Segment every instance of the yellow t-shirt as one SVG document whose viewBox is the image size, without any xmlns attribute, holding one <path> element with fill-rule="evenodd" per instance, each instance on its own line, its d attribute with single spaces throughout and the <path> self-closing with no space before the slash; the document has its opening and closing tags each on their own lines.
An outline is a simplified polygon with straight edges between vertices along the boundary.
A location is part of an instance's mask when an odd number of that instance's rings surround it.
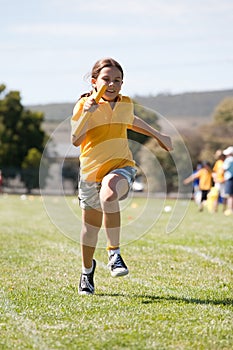
<svg viewBox="0 0 233 350">
<path fill-rule="evenodd" d="M 81 144 L 80 169 L 82 179 L 86 181 L 101 182 L 104 176 L 111 171 L 115 169 L 127 166 L 136 166 L 129 148 L 127 136 L 127 129 L 132 127 L 133 119 L 134 121 L 133 102 L 129 97 L 119 95 L 119 98 L 112 110 L 110 103 L 102 99 L 100 100 L 98 109 L 95 112 L 91 113 L 87 122 L 87 129 L 85 138 Z M 74 108 L 73 115 L 71 121 L 72 133 L 73 135 L 79 119 L 83 114 L 83 106 L 87 98 L 83 96 L 77 103 Z"/>
<path fill-rule="evenodd" d="M 214 165 L 213 170 L 213 171 L 215 174 L 215 175 L 214 179 L 215 183 L 223 183 L 224 181 L 224 175 L 223 164 L 223 160 L 219 159 L 219 161 L 218 159 Z"/>
<path fill-rule="evenodd" d="M 199 178 L 199 186 L 200 190 L 210 190 L 210 189 L 212 186 L 212 175 L 211 171 L 209 171 L 205 168 L 201 168 L 197 173 L 195 177 Z"/>
</svg>

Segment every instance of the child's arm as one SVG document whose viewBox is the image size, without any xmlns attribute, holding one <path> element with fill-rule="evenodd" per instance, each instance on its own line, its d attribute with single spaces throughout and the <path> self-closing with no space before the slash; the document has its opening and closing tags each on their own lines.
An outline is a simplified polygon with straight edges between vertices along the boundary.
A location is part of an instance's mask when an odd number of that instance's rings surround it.
<svg viewBox="0 0 233 350">
<path fill-rule="evenodd" d="M 184 178 L 183 184 L 186 184 L 184 185 L 188 184 L 194 180 L 196 178 L 192 175 L 190 175 L 190 176 L 185 179 Z"/>
<path fill-rule="evenodd" d="M 166 135 L 161 133 L 157 130 L 150 126 L 150 125 L 140 118 L 136 116 L 135 115 L 132 127 L 132 130 L 151 137 L 155 138 L 158 142 L 161 147 L 167 151 L 171 151 L 173 149 L 171 139 L 170 137 Z"/>
<path fill-rule="evenodd" d="M 198 171 L 197 173 L 192 174 L 188 177 L 185 179 L 184 178 L 183 184 L 185 184 L 185 185 L 190 183 L 196 179 L 196 178 L 200 178 L 199 177 Z"/>
<path fill-rule="evenodd" d="M 78 146 L 81 144 L 85 137 L 87 126 L 87 122 L 90 117 L 94 111 L 98 108 L 98 105 L 93 97 L 90 96 L 86 101 L 83 106 L 81 110 L 79 108 L 76 112 L 74 108 L 74 113 L 71 120 L 71 130 L 72 128 L 71 137 L 71 141 L 74 146 Z"/>
</svg>

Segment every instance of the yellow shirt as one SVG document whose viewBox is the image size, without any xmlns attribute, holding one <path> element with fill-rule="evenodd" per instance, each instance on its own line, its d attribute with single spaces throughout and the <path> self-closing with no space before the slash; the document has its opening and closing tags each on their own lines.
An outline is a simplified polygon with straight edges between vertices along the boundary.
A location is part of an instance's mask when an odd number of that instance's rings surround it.
<svg viewBox="0 0 233 350">
<path fill-rule="evenodd" d="M 210 189 L 212 186 L 212 175 L 211 171 L 209 171 L 205 168 L 201 168 L 197 173 L 195 176 L 195 177 L 199 178 L 199 186 L 200 190 L 210 190 Z"/>
<path fill-rule="evenodd" d="M 132 127 L 133 119 L 134 121 L 133 102 L 129 97 L 119 95 L 119 98 L 112 110 L 110 103 L 102 99 L 100 100 L 98 108 L 95 112 L 91 113 L 87 123 L 87 129 L 85 138 L 81 144 L 80 167 L 81 175 L 82 179 L 86 181 L 101 182 L 104 176 L 111 171 L 115 169 L 127 166 L 136 166 L 129 148 L 127 136 L 127 129 Z M 87 98 L 88 97 L 82 97 L 77 103 L 74 108 L 72 119 L 71 118 L 72 133 L 73 135 L 76 128 L 77 122 L 83 114 L 83 106 Z"/>
<path fill-rule="evenodd" d="M 223 183 L 224 181 L 224 175 L 223 164 L 223 160 L 219 159 L 219 161 L 218 159 L 214 165 L 213 170 L 213 171 L 215 174 L 214 181 L 217 183 Z"/>
</svg>

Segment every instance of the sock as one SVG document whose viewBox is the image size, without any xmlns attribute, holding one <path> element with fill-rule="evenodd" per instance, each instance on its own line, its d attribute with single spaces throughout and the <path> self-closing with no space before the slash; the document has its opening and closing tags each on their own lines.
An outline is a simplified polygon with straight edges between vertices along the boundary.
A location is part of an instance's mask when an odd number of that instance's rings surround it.
<svg viewBox="0 0 233 350">
<path fill-rule="evenodd" d="M 87 268 L 84 266 L 82 266 L 82 273 L 85 274 L 90 274 L 92 272 L 93 268 L 93 261 L 92 263 L 92 267 L 91 268 Z"/>
<path fill-rule="evenodd" d="M 120 248 L 116 248 L 118 249 L 110 249 L 109 248 L 108 253 L 109 258 L 110 256 L 116 254 L 120 254 Z"/>
</svg>

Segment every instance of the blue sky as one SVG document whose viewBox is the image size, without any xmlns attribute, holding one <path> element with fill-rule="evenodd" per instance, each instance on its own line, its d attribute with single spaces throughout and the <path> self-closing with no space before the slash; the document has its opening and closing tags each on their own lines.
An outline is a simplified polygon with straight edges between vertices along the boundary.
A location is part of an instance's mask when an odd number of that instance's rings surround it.
<svg viewBox="0 0 233 350">
<path fill-rule="evenodd" d="M 85 75 L 90 72 L 93 65 L 99 58 L 111 56 L 120 62 L 125 72 L 125 78 L 122 93 L 132 96 L 165 93 L 179 93 L 191 91 L 209 91 L 233 88 L 233 0 L 227 0 L 157 0 L 119 0 L 115 1 L 99 0 L 10 0 L 0 0 L 1 15 L 0 28 L 0 83 L 6 84 L 9 90 L 20 90 L 23 104 L 32 104 L 58 102 L 74 102 L 84 92 L 90 89 L 90 83 L 85 79 Z"/>
</svg>

